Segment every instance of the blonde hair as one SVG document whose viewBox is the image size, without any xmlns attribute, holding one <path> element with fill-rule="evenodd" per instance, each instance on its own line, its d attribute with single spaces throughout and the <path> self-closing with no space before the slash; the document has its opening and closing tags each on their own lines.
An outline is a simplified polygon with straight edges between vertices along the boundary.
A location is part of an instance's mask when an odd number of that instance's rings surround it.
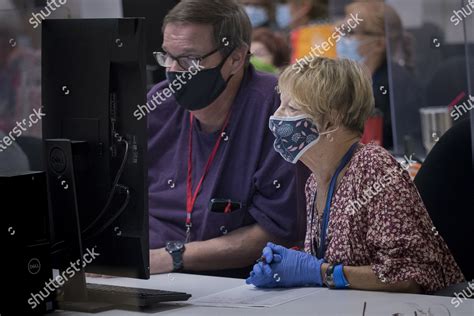
<svg viewBox="0 0 474 316">
<path fill-rule="evenodd" d="M 341 125 L 351 130 L 363 134 L 365 122 L 374 109 L 374 99 L 371 79 L 367 71 L 356 62 L 346 59 L 332 59 L 320 57 L 316 57 L 310 63 L 306 63 L 297 71 L 291 67 L 287 67 L 280 77 L 279 82 L 279 89 L 282 94 L 288 95 L 293 102 L 305 113 L 311 116 L 315 123 L 323 124 L 330 121 L 336 125 Z"/>
</svg>

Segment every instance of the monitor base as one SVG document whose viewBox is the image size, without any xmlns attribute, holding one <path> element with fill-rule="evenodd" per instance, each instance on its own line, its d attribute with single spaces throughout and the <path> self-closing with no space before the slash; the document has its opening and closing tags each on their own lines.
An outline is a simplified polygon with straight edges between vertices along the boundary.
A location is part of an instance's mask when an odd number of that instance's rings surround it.
<svg viewBox="0 0 474 316">
<path fill-rule="evenodd" d="M 61 310 L 78 312 L 89 313 L 97 313 L 112 310 L 117 308 L 114 305 L 109 303 L 93 302 L 77 302 L 63 301 L 59 301 L 57 309 Z"/>
</svg>

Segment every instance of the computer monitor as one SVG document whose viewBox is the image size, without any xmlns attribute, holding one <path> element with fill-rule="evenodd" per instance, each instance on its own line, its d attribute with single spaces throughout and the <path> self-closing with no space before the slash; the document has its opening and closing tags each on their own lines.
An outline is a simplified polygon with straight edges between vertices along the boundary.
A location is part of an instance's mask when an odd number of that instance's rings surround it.
<svg viewBox="0 0 474 316">
<path fill-rule="evenodd" d="M 138 121 L 132 114 L 137 105 L 146 103 L 145 57 L 143 19 L 137 18 L 121 19 L 90 19 L 44 20 L 42 28 L 42 88 L 44 151 L 47 174 L 53 244 L 53 267 L 59 270 L 63 278 L 70 277 L 65 284 L 65 300 L 71 302 L 84 302 L 88 300 L 83 269 L 78 273 L 73 273 L 73 264 L 92 273 L 148 279 L 150 275 L 149 260 L 147 163 L 147 131 L 146 120 Z"/>
<path fill-rule="evenodd" d="M 42 31 L 42 87 L 44 152 L 48 187 L 53 267 L 59 270 L 59 276 L 56 280 L 63 289 L 60 308 L 80 311 L 95 312 L 119 307 L 123 305 L 142 308 L 153 307 L 159 302 L 187 300 L 191 296 L 187 293 L 86 284 L 84 271 L 100 274 L 148 279 L 150 275 L 149 261 L 147 159 L 147 120 L 137 120 L 133 114 L 137 104 L 146 104 L 146 88 L 144 34 L 144 19 L 138 18 L 120 19 L 88 19 L 44 20 Z"/>
<path fill-rule="evenodd" d="M 124 17 L 145 17 L 146 49 L 148 77 L 147 83 L 149 88 L 166 79 L 164 68 L 159 66 L 156 61 L 153 52 L 162 51 L 163 36 L 162 31 L 162 27 L 163 21 L 166 15 L 173 7 L 179 3 L 179 0 L 122 0 Z"/>
</svg>

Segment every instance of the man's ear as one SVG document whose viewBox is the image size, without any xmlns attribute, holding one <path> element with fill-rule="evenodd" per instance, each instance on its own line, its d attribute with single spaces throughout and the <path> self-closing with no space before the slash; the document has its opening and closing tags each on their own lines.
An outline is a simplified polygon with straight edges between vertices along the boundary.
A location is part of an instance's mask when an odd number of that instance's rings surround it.
<svg viewBox="0 0 474 316">
<path fill-rule="evenodd" d="M 229 57 L 231 72 L 230 70 L 231 75 L 235 75 L 237 73 L 244 67 L 246 62 L 248 58 L 249 48 L 247 45 L 243 45 L 239 48 L 235 49 Z"/>
</svg>

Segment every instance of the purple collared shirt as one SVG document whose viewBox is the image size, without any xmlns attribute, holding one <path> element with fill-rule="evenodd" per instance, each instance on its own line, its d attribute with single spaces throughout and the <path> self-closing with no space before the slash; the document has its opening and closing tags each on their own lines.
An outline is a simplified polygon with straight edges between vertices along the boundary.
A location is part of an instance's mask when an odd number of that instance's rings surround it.
<svg viewBox="0 0 474 316">
<path fill-rule="evenodd" d="M 220 147 L 195 203 L 192 215 L 191 241 L 207 240 L 221 236 L 239 228 L 256 223 L 272 235 L 293 241 L 296 239 L 297 224 L 295 166 L 286 162 L 273 149 L 274 138 L 268 127 L 268 120 L 281 103 L 275 88 L 278 82 L 273 76 L 257 72 L 250 66 L 246 72 L 233 105 L 230 120 Z M 185 241 L 186 203 L 186 188 L 188 153 L 189 112 L 180 107 L 172 96 L 161 104 L 148 115 L 149 143 L 149 202 L 150 248 L 163 248 L 167 241 L 176 240 Z M 203 169 L 220 133 L 206 134 L 200 128 L 199 124 L 196 120 L 192 130 L 193 144 L 192 168 L 193 193 L 203 173 Z M 209 212 L 209 203 L 212 198 L 225 199 L 241 202 L 243 207 L 229 214 Z M 164 81 L 153 88 L 148 95 L 149 104 L 154 94 L 168 87 L 168 82 Z"/>
</svg>

